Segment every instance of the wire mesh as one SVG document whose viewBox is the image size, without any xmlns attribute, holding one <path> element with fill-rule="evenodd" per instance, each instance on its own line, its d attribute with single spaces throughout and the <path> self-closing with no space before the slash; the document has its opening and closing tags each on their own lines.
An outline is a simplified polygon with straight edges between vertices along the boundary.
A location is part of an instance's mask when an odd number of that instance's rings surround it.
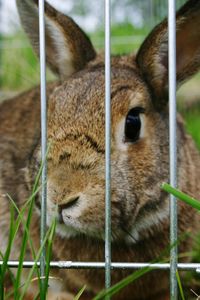
<svg viewBox="0 0 200 300">
<path fill-rule="evenodd" d="M 169 38 L 168 42 L 169 52 L 168 58 L 169 56 L 169 128 L 170 160 L 170 183 L 175 189 L 177 184 L 177 151 L 176 146 L 177 142 L 176 135 L 176 5 L 175 0 L 168 0 L 168 34 Z M 176 300 L 178 295 L 177 292 L 177 281 L 176 277 L 177 265 L 177 252 L 178 252 L 176 243 L 177 239 L 177 201 L 174 196 L 170 195 L 170 241 L 171 245 L 175 245 L 171 248 L 170 255 L 170 260 L 171 264 L 170 269 L 170 300 Z"/>
<path fill-rule="evenodd" d="M 42 175 L 42 179 L 41 181 L 42 187 L 41 212 L 41 234 L 40 232 L 41 245 L 43 245 L 46 233 L 46 208 L 47 186 L 47 165 L 46 161 L 47 149 L 47 115 L 46 92 L 46 66 L 45 49 L 46 51 L 45 42 L 45 27 L 44 4 L 44 0 L 39 0 L 39 25 L 40 47 L 40 69 L 41 79 L 40 83 L 41 89 L 41 156 L 43 164 Z M 40 277 L 45 278 L 45 247 L 43 247 L 41 258 Z M 45 291 L 44 290 L 44 285 L 45 279 L 42 279 L 41 288 L 41 297 Z"/>
<path fill-rule="evenodd" d="M 110 5 L 111 5 L 110 0 L 105 0 L 105 147 L 105 177 L 106 181 L 105 188 L 105 286 L 108 290 L 111 284 L 111 273 L 110 269 L 111 257 L 111 51 L 110 40 L 111 32 L 110 28 L 111 24 Z M 107 295 L 106 298 L 108 300 L 111 298 Z"/>
<path fill-rule="evenodd" d="M 2 84 L 3 69 L 2 68 L 2 49 L 3 45 L 2 34 L 0 30 L 0 89 L 2 85 Z M 2 26 L 2 0 L 0 0 L 0 29 Z"/>
</svg>

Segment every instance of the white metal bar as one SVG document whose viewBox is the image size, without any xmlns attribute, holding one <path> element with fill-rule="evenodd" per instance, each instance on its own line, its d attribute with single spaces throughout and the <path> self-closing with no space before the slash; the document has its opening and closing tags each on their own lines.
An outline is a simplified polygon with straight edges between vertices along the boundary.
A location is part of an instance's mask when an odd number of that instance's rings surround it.
<svg viewBox="0 0 200 300">
<path fill-rule="evenodd" d="M 177 152 L 176 139 L 177 141 L 176 132 L 176 5 L 175 0 L 168 0 L 168 25 L 169 47 L 169 102 L 169 132 L 170 154 L 170 185 L 176 188 L 177 184 Z M 171 195 L 170 198 L 170 243 L 175 246 L 171 248 L 170 257 L 171 266 L 170 271 L 170 299 L 177 300 L 177 281 L 176 277 L 177 265 L 177 255 L 178 251 L 177 246 L 177 201 L 175 197 Z"/>
<path fill-rule="evenodd" d="M 111 24 L 110 5 L 111 5 L 110 0 L 105 0 L 105 181 L 106 179 L 105 186 L 105 286 L 107 290 L 111 284 L 111 101 L 110 97 L 111 91 L 111 65 L 110 56 L 111 58 L 110 34 L 111 30 L 110 29 Z M 107 295 L 106 298 L 108 300 L 111 298 Z"/>
<path fill-rule="evenodd" d="M 154 13 L 153 4 L 153 0 L 151 0 L 149 1 L 149 5 L 150 19 L 150 28 L 152 28 L 154 24 L 154 20 L 155 22 L 154 17 Z"/>
<path fill-rule="evenodd" d="M 105 262 L 82 262 L 62 261 L 54 261 L 50 262 L 50 268 L 69 269 L 104 269 L 105 267 Z M 112 262 L 111 265 L 111 269 L 138 269 L 147 267 L 151 267 L 152 269 L 156 269 L 169 270 L 170 268 L 170 263 L 153 263 L 153 264 L 146 262 L 148 263 L 128 263 L 120 262 L 122 263 Z M 177 268 L 180 270 L 185 271 L 189 271 L 193 270 L 197 272 L 200 272 L 200 263 L 178 263 Z M 8 261 L 8 267 L 13 268 L 17 268 L 20 262 L 16 261 Z M 31 268 L 35 263 L 32 261 L 24 261 L 23 263 L 23 267 L 26 268 Z M 3 265 L 3 261 L 0 261 L 0 266 Z M 37 265 L 40 266 L 40 262 L 38 262 Z"/>
<path fill-rule="evenodd" d="M 42 188 L 41 211 L 41 228 L 40 239 L 42 245 L 45 238 L 46 232 L 46 202 L 47 188 L 46 184 L 47 178 L 47 167 L 46 163 L 47 145 L 47 116 L 46 93 L 46 57 L 45 52 L 46 48 L 45 41 L 45 11 L 44 13 L 45 5 L 44 0 L 39 0 L 39 25 L 40 47 L 40 73 L 41 95 L 41 152 L 43 165 L 42 176 Z M 40 274 L 43 279 L 45 276 L 45 246 L 42 251 L 41 260 Z M 43 285 L 44 281 L 42 281 L 41 289 L 41 293 L 44 294 L 44 287 Z"/>
<path fill-rule="evenodd" d="M 3 72 L 2 63 L 3 62 L 2 55 L 3 43 L 2 34 L 0 31 L 0 89 L 2 85 Z M 2 7 L 3 5 L 2 0 L 0 0 L 0 29 L 2 25 Z"/>
</svg>

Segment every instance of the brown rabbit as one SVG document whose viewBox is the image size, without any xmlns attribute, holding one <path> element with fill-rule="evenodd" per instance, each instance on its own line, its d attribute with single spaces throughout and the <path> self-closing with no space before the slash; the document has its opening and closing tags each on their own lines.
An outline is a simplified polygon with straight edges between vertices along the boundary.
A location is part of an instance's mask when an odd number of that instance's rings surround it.
<svg viewBox="0 0 200 300">
<path fill-rule="evenodd" d="M 51 69 L 59 75 L 61 81 L 48 85 L 48 138 L 51 145 L 48 157 L 47 216 L 48 226 L 56 216 L 57 222 L 56 235 L 53 247 L 53 260 L 92 261 L 104 261 L 104 165 L 105 161 L 104 122 L 104 55 L 97 55 L 90 41 L 72 19 L 57 12 L 50 5 L 46 4 L 46 19 L 47 61 Z M 165 20 L 155 27 L 139 49 L 137 55 L 118 56 L 112 57 L 112 85 L 111 89 L 112 111 L 112 262 L 148 262 L 158 258 L 169 245 L 169 196 L 160 189 L 161 183 L 169 181 L 168 102 L 168 48 L 167 21 Z M 40 96 L 39 87 L 0 104 L 0 151 L 1 155 L 0 172 L 0 223 L 1 229 L 0 249 L 4 253 L 9 229 L 9 200 L 5 195 L 10 194 L 20 208 L 30 193 L 40 162 Z M 190 0 L 177 12 L 177 83 L 180 84 L 200 69 L 200 0 Z M 64 270 L 52 270 L 52 275 L 62 280 L 50 280 L 48 299 L 72 299 L 84 284 L 87 288 L 81 299 L 90 299 L 104 287 L 104 270 Z M 180 117 L 178 117 L 178 185 L 180 189 L 200 199 L 200 158 L 192 139 L 186 134 Z M 169 272 L 156 270 L 149 273 L 117 294 L 113 299 L 124 300 L 160 300 L 169 299 Z M 18 9 L 23 26 L 31 41 L 34 48 L 38 53 L 38 11 L 37 2 L 32 0 L 17 0 Z M 179 206 L 179 234 L 189 231 L 196 233 L 200 227 L 200 215 L 181 202 Z M 40 201 L 38 196 L 32 222 L 32 239 L 39 248 L 39 219 Z M 117 282 L 132 272 L 131 270 L 113 270 L 112 275 L 112 284 Z M 186 238 L 179 244 L 179 252 L 191 250 L 191 238 Z M 18 259 L 21 240 L 19 235 L 12 253 L 12 259 Z M 32 284 L 26 299 L 36 295 L 38 289 Z M 33 259 L 29 250 L 25 259 Z"/>
</svg>

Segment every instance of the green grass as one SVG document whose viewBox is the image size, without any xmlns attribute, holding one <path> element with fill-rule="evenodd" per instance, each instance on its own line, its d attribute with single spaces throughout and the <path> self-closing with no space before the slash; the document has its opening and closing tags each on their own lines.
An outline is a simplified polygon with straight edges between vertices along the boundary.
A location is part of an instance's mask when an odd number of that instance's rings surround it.
<svg viewBox="0 0 200 300">
<path fill-rule="evenodd" d="M 141 44 L 144 38 L 148 33 L 149 32 L 149 28 L 136 28 L 131 24 L 127 23 L 123 24 L 112 26 L 111 31 L 111 50 L 112 54 L 120 54 L 135 53 Z M 91 38 L 93 43 L 97 49 L 103 49 L 104 47 L 104 29 L 99 29 L 98 31 L 90 35 Z"/>
<path fill-rule="evenodd" d="M 200 151 L 200 104 L 198 109 L 194 109 L 188 110 L 188 111 L 184 113 L 184 119 L 185 117 L 187 131 L 190 133 L 195 141 L 198 148 Z"/>
<path fill-rule="evenodd" d="M 165 183 L 162 185 L 162 189 L 167 192 L 173 195 L 177 198 L 185 202 L 186 203 L 199 211 L 200 211 L 200 201 L 195 199 L 196 198 L 191 197 L 188 195 L 170 186 L 169 184 Z"/>
<path fill-rule="evenodd" d="M 138 279 L 146 274 L 152 270 L 152 268 L 150 267 L 145 267 L 134 272 L 130 275 L 108 289 L 101 292 L 95 297 L 94 296 L 93 300 L 102 300 L 106 299 L 106 295 L 107 296 L 111 297 L 115 295 L 124 288 Z"/>
<path fill-rule="evenodd" d="M 200 204 L 199 200 L 195 199 L 173 187 L 166 183 L 165 183 L 163 184 L 162 185 L 162 189 L 168 193 L 171 194 L 181 201 L 185 202 L 187 204 L 195 209 L 200 213 Z M 191 299 L 191 288 L 192 286 L 194 290 L 199 291 L 200 291 L 200 287 L 199 276 L 195 271 L 187 271 L 184 277 L 184 284 L 187 288 L 187 299 Z M 194 244 L 193 254 L 189 256 L 195 264 L 196 263 L 199 262 L 200 258 L 200 232 L 199 235 L 198 235 L 193 238 Z M 183 300 L 185 299 L 182 284 L 179 275 L 178 271 L 177 274 L 177 280 L 180 292 L 181 298 Z"/>
<path fill-rule="evenodd" d="M 176 271 L 177 284 L 178 284 L 180 294 L 181 298 L 181 300 L 185 300 L 184 292 L 183 289 L 181 281 L 180 276 L 178 271 Z"/>
<path fill-rule="evenodd" d="M 1 56 L 2 70 L 2 75 L 0 80 L 1 88 L 5 91 L 9 91 L 22 90 L 27 89 L 39 83 L 40 79 L 40 72 L 39 63 L 37 58 L 33 51 L 29 42 L 23 33 L 19 33 L 14 36 L 6 37 L 2 38 L 3 46 L 6 48 L 2 50 Z M 118 53 L 119 54 L 133 52 L 135 52 L 138 48 L 142 41 L 144 36 L 148 33 L 148 29 L 139 29 L 135 28 L 130 24 L 123 24 L 119 26 L 113 26 L 112 31 L 112 37 L 111 41 L 112 45 L 112 53 L 114 54 Z M 96 48 L 100 50 L 104 48 L 104 33 L 103 29 L 99 29 L 96 33 L 90 34 L 90 38 L 91 38 Z M 56 77 L 52 74 L 49 70 L 47 73 L 47 79 L 51 80 Z M 122 45 L 115 39 L 120 36 L 122 40 Z M 124 38 L 128 36 L 128 41 Z"/>
<path fill-rule="evenodd" d="M 38 61 L 29 44 L 24 39 L 23 35 L 19 34 L 14 37 L 8 37 L 3 39 L 3 44 L 5 48 L 2 52 L 1 56 L 2 64 L 2 71 L 3 75 L 1 79 L 1 84 L 3 89 L 10 91 L 29 88 L 35 84 L 39 83 L 39 66 Z M 24 45 L 22 49 L 20 45 Z"/>
<path fill-rule="evenodd" d="M 0 81 L 2 90 L 7 91 L 24 90 L 30 88 L 35 85 L 39 84 L 40 80 L 40 70 L 39 63 L 38 59 L 34 53 L 29 43 L 22 33 L 20 33 L 13 37 L 4 37 L 2 41 L 3 41 L 3 46 L 6 48 L 2 50 L 1 56 L 2 70 L 2 75 Z M 49 80 L 55 77 L 48 70 L 47 77 Z"/>
<path fill-rule="evenodd" d="M 31 235 L 30 228 L 34 206 L 35 197 L 38 193 L 40 189 L 39 182 L 43 164 L 42 164 L 36 178 L 32 192 L 29 198 L 24 205 L 20 210 L 16 205 L 15 201 L 8 195 L 7 196 L 10 201 L 10 219 L 9 234 L 8 238 L 7 247 L 5 253 L 0 253 L 0 256 L 3 262 L 2 266 L 0 266 L 0 299 L 3 300 L 10 299 L 11 296 L 13 300 L 23 300 L 33 278 L 37 279 L 38 285 L 38 291 L 40 291 L 40 299 L 45 300 L 48 288 L 48 283 L 50 267 L 49 264 L 51 259 L 52 249 L 52 244 L 55 231 L 56 223 L 57 222 L 53 221 L 51 226 L 47 231 L 44 239 L 39 249 L 35 250 Z M 19 261 L 19 267 L 18 265 L 16 276 L 13 275 L 9 268 L 8 264 L 8 260 L 12 259 L 11 254 L 11 250 L 17 237 L 18 231 L 19 233 L 20 225 L 23 229 L 21 245 L 18 261 Z M 24 283 L 22 283 L 22 279 L 23 263 L 25 259 L 25 255 L 28 249 L 31 253 L 33 258 L 34 264 L 30 270 Z M 45 278 L 41 278 L 37 264 L 45 247 L 46 259 Z M 12 283 L 12 288 L 6 291 L 6 283 L 9 276 Z M 36 295 L 34 300 L 38 299 L 38 295 Z M 19 234 L 21 235 L 21 230 Z"/>
</svg>

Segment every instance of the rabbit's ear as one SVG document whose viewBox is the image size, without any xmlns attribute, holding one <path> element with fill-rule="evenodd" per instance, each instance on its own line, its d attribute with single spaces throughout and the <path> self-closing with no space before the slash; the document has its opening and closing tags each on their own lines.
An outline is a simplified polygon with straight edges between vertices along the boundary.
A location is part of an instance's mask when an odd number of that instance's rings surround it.
<svg viewBox="0 0 200 300">
<path fill-rule="evenodd" d="M 158 109 L 167 103 L 168 97 L 168 25 L 166 20 L 165 20 L 157 26 L 156 26 L 141 46 L 136 59 L 144 78 L 149 85 L 152 91 L 155 107 L 156 105 Z M 190 0 L 177 12 L 176 19 L 176 23 L 177 29 L 176 33 L 177 45 L 177 86 L 178 86 L 199 70 L 200 66 L 200 0 Z"/>
<path fill-rule="evenodd" d="M 81 69 L 91 60 L 97 55 L 89 39 L 85 34 L 72 19 L 58 12 L 53 8 L 49 4 L 45 3 L 45 13 L 46 35 L 46 56 L 47 62 L 51 69 L 63 79 L 65 79 L 73 73 Z M 17 5 L 22 24 L 37 54 L 39 53 L 39 23 L 38 0 L 17 0 Z"/>
</svg>

